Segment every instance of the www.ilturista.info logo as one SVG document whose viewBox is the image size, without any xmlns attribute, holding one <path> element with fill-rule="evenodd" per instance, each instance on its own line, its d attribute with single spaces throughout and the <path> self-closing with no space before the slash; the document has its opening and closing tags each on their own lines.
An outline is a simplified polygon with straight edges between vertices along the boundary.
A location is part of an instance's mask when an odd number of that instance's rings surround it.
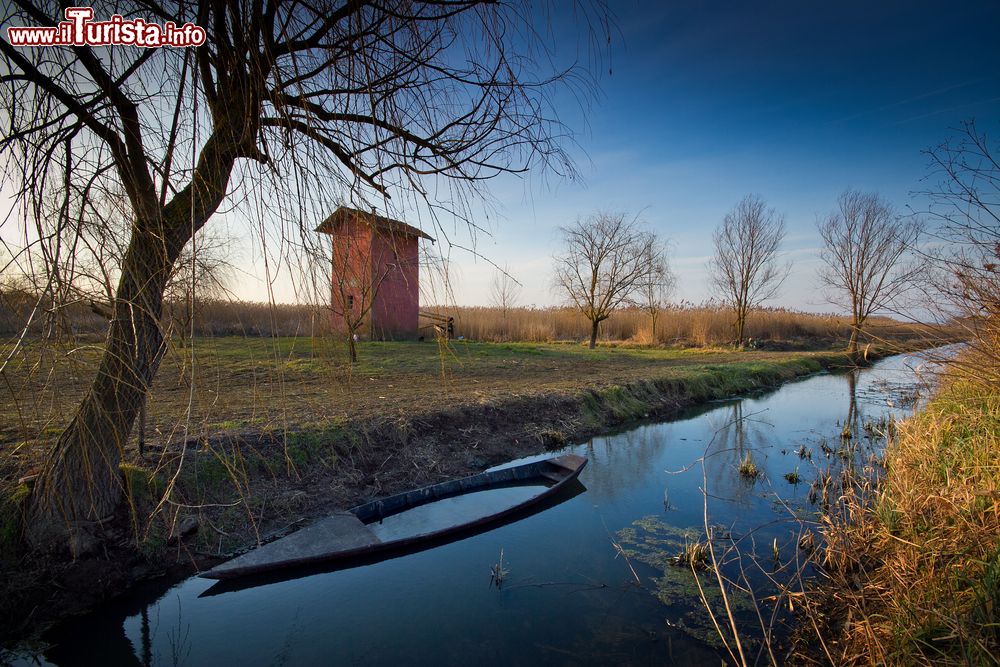
<svg viewBox="0 0 1000 667">
<path fill-rule="evenodd" d="M 66 19 L 54 27 L 7 27 L 7 39 L 13 46 L 94 46 L 125 45 L 149 48 L 170 47 L 180 48 L 203 45 L 206 39 L 206 29 L 188 22 L 181 26 L 171 21 L 162 25 L 148 22 L 140 18 L 128 20 L 117 14 L 107 21 L 92 21 L 94 10 L 90 7 L 68 7 L 64 12 Z"/>
</svg>

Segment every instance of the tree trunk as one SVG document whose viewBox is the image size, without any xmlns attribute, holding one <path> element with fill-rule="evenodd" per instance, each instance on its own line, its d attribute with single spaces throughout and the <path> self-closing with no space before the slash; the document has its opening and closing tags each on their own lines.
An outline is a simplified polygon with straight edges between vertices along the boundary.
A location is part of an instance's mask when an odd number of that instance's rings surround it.
<svg viewBox="0 0 1000 667">
<path fill-rule="evenodd" d="M 856 324 L 852 324 L 852 328 L 847 350 L 850 355 L 853 356 L 857 354 L 860 329 L 860 325 Z"/>
<path fill-rule="evenodd" d="M 598 333 L 599 325 L 599 321 L 595 320 L 592 323 L 592 327 L 589 348 L 594 349 L 596 348 L 596 344 Z"/>
<path fill-rule="evenodd" d="M 91 552 L 98 544 L 97 531 L 99 525 L 113 516 L 124 493 L 119 465 L 135 420 L 160 362 L 163 336 L 159 326 L 164 288 L 172 265 L 190 234 L 175 228 L 173 234 L 157 233 L 138 223 L 124 259 L 104 353 L 94 381 L 72 420 L 52 450 L 33 491 L 28 516 L 26 535 L 32 547 L 49 550 L 67 545 L 75 557 Z"/>
<path fill-rule="evenodd" d="M 738 313 L 736 322 L 737 346 L 739 349 L 743 349 L 744 343 L 745 315 L 739 314 Z"/>
<path fill-rule="evenodd" d="M 358 360 L 357 350 L 357 346 L 354 335 L 353 333 L 350 333 L 348 337 L 349 350 L 350 358 L 351 363 L 356 363 Z"/>
<path fill-rule="evenodd" d="M 65 544 L 75 556 L 92 552 L 100 543 L 99 525 L 113 516 L 124 493 L 119 464 L 143 399 L 162 359 L 163 334 L 160 328 L 164 291 L 172 267 L 186 244 L 223 202 L 236 158 L 258 156 L 254 142 L 259 129 L 259 97 L 252 81 L 235 75 L 231 87 L 220 88 L 219 108 L 227 111 L 213 119 L 213 129 L 200 152 L 190 182 L 165 206 L 159 205 L 153 181 L 146 171 L 146 155 L 126 155 L 121 149 L 115 160 L 137 218 L 132 225 L 132 236 L 124 256 L 105 347 L 95 379 L 66 430 L 61 435 L 35 485 L 29 505 L 25 535 L 31 547 L 52 551 Z"/>
<path fill-rule="evenodd" d="M 846 424 L 856 431 L 859 429 L 856 428 L 859 415 L 857 403 L 857 370 L 850 370 L 847 376 L 849 393 L 849 409 Z"/>
</svg>

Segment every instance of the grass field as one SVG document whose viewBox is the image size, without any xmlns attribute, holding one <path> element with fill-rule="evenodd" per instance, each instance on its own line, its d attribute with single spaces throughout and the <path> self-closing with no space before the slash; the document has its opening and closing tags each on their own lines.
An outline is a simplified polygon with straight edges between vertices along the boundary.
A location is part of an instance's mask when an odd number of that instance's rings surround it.
<svg viewBox="0 0 1000 667">
<path fill-rule="evenodd" d="M 728 364 L 757 364 L 807 356 L 811 354 L 713 349 L 660 349 L 604 346 L 592 351 L 579 344 L 478 343 L 454 340 L 445 348 L 431 342 L 370 343 L 362 345 L 359 364 L 347 364 L 345 347 L 326 338 L 223 338 L 198 338 L 186 349 L 173 348 L 166 354 L 149 400 L 147 442 L 164 445 L 179 438 L 205 437 L 223 431 L 309 428 L 352 420 L 403 416 L 443 410 L 465 403 L 474 403 L 507 397 L 562 392 L 664 378 L 684 379 L 710 368 Z M 18 351 L 4 373 L 0 387 L 0 442 L 8 453 L 20 443 L 42 444 L 55 438 L 66 424 L 94 373 L 100 352 L 98 345 L 77 345 L 58 348 L 29 345 Z"/>
</svg>

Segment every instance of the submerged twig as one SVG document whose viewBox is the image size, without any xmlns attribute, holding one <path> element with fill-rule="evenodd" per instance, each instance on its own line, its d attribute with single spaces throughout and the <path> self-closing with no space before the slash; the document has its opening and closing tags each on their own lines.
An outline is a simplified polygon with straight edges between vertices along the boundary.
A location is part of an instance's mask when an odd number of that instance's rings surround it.
<svg viewBox="0 0 1000 667">
<path fill-rule="evenodd" d="M 500 554 L 498 563 L 491 566 L 491 587 L 494 583 L 498 589 L 502 586 L 503 579 L 510 572 L 503 567 L 503 548 L 500 549 Z"/>
<path fill-rule="evenodd" d="M 628 566 L 638 586 L 643 586 L 640 579 L 630 560 L 621 545 L 612 539 L 611 543 L 616 551 L 616 556 L 621 555 Z"/>
</svg>

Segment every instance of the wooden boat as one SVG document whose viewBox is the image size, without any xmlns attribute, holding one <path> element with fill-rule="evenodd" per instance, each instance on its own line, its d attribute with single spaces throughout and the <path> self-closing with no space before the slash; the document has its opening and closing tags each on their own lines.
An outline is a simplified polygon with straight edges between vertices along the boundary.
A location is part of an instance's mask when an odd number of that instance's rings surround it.
<svg viewBox="0 0 1000 667">
<path fill-rule="evenodd" d="M 223 563 L 200 575 L 207 578 L 229 579 L 281 569 L 340 560 L 372 557 L 401 550 L 412 550 L 416 545 L 439 543 L 450 536 L 466 534 L 503 521 L 555 494 L 565 485 L 575 479 L 587 463 L 586 457 L 568 454 L 539 461 L 486 472 L 421 488 L 367 503 L 322 519 L 311 525 Z M 389 517 L 423 505 L 458 496 L 499 488 L 538 485 L 538 491 L 513 506 L 461 523 L 388 540 L 379 539 L 371 527 Z"/>
</svg>

